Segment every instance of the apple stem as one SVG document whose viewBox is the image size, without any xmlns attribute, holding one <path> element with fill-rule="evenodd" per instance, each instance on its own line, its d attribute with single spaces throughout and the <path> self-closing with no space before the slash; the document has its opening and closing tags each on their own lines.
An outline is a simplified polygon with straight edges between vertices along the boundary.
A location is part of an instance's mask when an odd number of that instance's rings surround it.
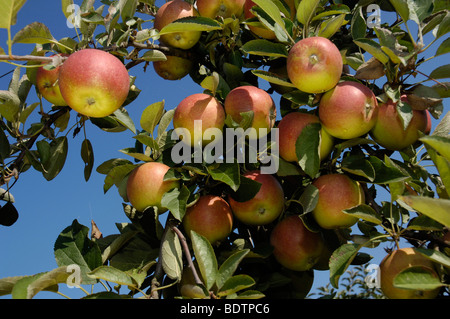
<svg viewBox="0 0 450 319">
<path fill-rule="evenodd" d="M 316 54 L 312 54 L 309 59 L 310 64 L 314 65 L 318 63 L 319 61 L 318 56 Z"/>
</svg>

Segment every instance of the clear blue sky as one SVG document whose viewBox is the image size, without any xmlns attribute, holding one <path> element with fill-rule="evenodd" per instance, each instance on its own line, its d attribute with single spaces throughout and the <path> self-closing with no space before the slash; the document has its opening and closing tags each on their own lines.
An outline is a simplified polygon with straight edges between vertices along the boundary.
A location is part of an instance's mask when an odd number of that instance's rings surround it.
<svg viewBox="0 0 450 319">
<path fill-rule="evenodd" d="M 73 139 L 70 132 L 69 137 L 69 152 L 65 168 L 53 181 L 47 182 L 41 174 L 31 169 L 20 176 L 19 180 L 11 191 L 16 200 L 16 206 L 19 212 L 19 220 L 11 227 L 0 226 L 0 278 L 11 276 L 30 275 L 51 270 L 57 267 L 53 253 L 53 245 L 59 233 L 76 219 L 82 224 L 90 227 L 90 221 L 94 220 L 104 235 L 117 233 L 115 223 L 129 222 L 122 210 L 122 200 L 113 186 L 107 194 L 103 193 L 104 176 L 94 171 L 89 182 L 85 182 L 83 175 L 84 165 L 80 156 L 82 134 Z M 155 102 L 166 100 L 166 110 L 175 107 L 185 96 L 201 92 L 202 88 L 193 82 L 189 77 L 175 82 L 161 80 L 149 65 L 146 74 L 139 65 L 129 72 L 137 77 L 137 86 L 143 91 L 138 99 L 126 107 L 137 127 L 142 109 Z M 12 29 L 13 34 L 28 24 L 34 22 L 46 23 L 56 40 L 67 36 L 75 36 L 74 30 L 67 27 L 60 0 L 43 1 L 29 0 L 19 13 L 17 23 Z M 128 158 L 118 150 L 133 146 L 133 133 L 129 131 L 115 134 L 103 132 L 89 123 L 86 128 L 88 137 L 93 145 L 95 156 L 95 167 L 109 159 L 117 157 Z M 316 271 L 315 286 L 323 286 L 328 280 L 328 271 Z M 18 55 L 29 54 L 34 46 L 17 44 L 13 48 L 13 53 Z M 61 285 L 62 291 L 72 297 L 82 296 L 78 289 L 68 289 Z M 6 50 L 7 32 L 0 28 L 0 46 Z M 0 76 L 15 67 L 0 62 Z M 7 89 L 10 75 L 0 79 L 0 89 Z M 377 263 L 381 260 L 383 253 L 376 253 L 376 249 L 368 252 L 374 255 L 373 263 Z M 35 298 L 58 298 L 56 294 L 43 292 Z M 438 65 L 432 62 L 423 72 L 428 73 Z M 29 104 L 38 100 L 30 95 Z M 439 64 L 445 64 L 445 60 L 441 57 Z M 44 102 L 44 107 L 50 107 L 50 103 Z M 275 102 L 279 106 L 278 97 L 274 97 Z M 448 110 L 448 102 L 445 102 L 445 110 Z M 260 80 L 263 87 L 267 84 Z M 81 0 L 74 2 L 81 5 Z"/>
</svg>

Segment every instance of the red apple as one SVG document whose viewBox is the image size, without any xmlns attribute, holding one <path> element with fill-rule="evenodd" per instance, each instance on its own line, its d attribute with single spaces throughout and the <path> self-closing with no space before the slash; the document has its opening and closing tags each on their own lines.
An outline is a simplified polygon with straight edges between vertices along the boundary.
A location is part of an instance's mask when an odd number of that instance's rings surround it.
<svg viewBox="0 0 450 319">
<path fill-rule="evenodd" d="M 345 81 L 340 83 L 333 89 L 325 93 L 321 98 L 319 106 L 319 117 L 325 129 L 331 135 L 337 138 L 344 139 L 352 139 L 363 135 L 369 132 L 375 124 L 377 116 L 378 104 L 374 93 L 366 86 L 358 82 L 349 81 Z"/>
<path fill-rule="evenodd" d="M 176 20 L 187 17 L 198 16 L 197 10 L 189 3 L 183 0 L 173 0 L 167 2 L 160 7 L 155 15 L 154 24 L 155 29 L 161 31 L 166 26 Z M 192 48 L 199 40 L 201 36 L 201 31 L 186 31 L 182 32 L 170 33 L 161 36 L 160 41 L 170 46 L 186 50 Z"/>
<path fill-rule="evenodd" d="M 179 180 L 170 180 L 164 181 L 164 177 L 170 167 L 164 164 L 157 162 L 148 162 L 141 165 L 134 169 L 128 177 L 126 190 L 128 199 L 132 206 L 139 211 L 143 211 L 149 207 L 156 206 L 159 214 L 165 212 L 168 208 L 162 207 L 161 202 L 163 195 L 167 192 L 175 188 L 179 187 Z"/>
<path fill-rule="evenodd" d="M 326 38 L 322 37 L 309 37 L 298 41 L 289 51 L 287 62 L 287 69 L 290 81 L 301 91 L 309 93 L 323 93 L 335 87 L 341 76 L 343 68 L 343 61 L 339 50 L 333 42 Z"/>
<path fill-rule="evenodd" d="M 233 224 L 233 215 L 230 206 L 225 200 L 220 197 L 212 195 L 202 195 L 194 205 L 187 208 L 183 221 L 183 226 L 189 237 L 192 230 L 208 239 L 211 244 L 217 244 L 224 240 L 231 233 Z"/>
<path fill-rule="evenodd" d="M 276 116 L 276 107 L 272 98 L 266 91 L 254 86 L 241 86 L 235 88 L 227 94 L 224 104 L 225 108 L 225 113 L 230 116 L 235 122 L 240 123 L 242 119 L 241 113 L 251 111 L 253 111 L 253 120 L 251 125 L 256 131 L 256 135 L 251 133 L 250 138 L 259 138 L 269 133 L 274 124 Z M 262 135 L 258 129 L 266 129 L 266 133 Z"/>
<path fill-rule="evenodd" d="M 353 180 L 347 176 L 342 174 L 329 174 L 327 175 L 322 175 L 315 180 L 312 184 L 318 188 L 319 192 L 318 202 L 312 213 L 314 218 L 320 227 L 327 229 L 347 228 L 353 226 L 359 219 L 342 211 L 364 203 L 365 199 L 364 191 L 362 189 L 359 182 Z"/>
<path fill-rule="evenodd" d="M 276 39 L 276 36 L 274 32 L 263 25 L 261 23 L 261 27 L 253 25 L 248 26 L 251 31 L 255 34 L 262 38 L 264 38 L 270 40 Z M 256 5 L 253 1 L 249 0 L 246 0 L 244 6 L 244 15 L 246 19 L 250 19 L 256 16 L 251 12 L 252 7 Z"/>
<path fill-rule="evenodd" d="M 420 131 L 426 134 L 430 132 L 431 128 L 431 120 L 429 112 L 426 110 L 413 110 L 413 116 L 408 126 L 405 131 L 402 122 L 396 108 L 396 103 L 389 101 L 386 103 L 380 104 L 378 108 L 378 113 L 375 124 L 370 133 L 373 138 L 377 143 L 386 148 L 392 150 L 401 150 L 415 143 L 420 136 L 419 130 Z M 402 101 L 407 101 L 407 97 L 402 97 Z"/>
<path fill-rule="evenodd" d="M 58 80 L 60 65 L 50 70 L 47 70 L 43 67 L 38 68 L 36 71 L 36 85 L 39 91 L 46 100 L 53 104 L 57 106 L 66 106 L 67 104 L 61 94 L 59 86 Z M 68 56 L 67 54 L 63 54 L 60 56 Z"/>
<path fill-rule="evenodd" d="M 183 78 L 188 75 L 192 68 L 192 61 L 187 59 L 175 56 L 167 56 L 167 61 L 157 61 L 153 62 L 153 66 L 155 71 L 158 75 L 164 79 L 173 81 L 174 80 L 178 80 Z"/>
<path fill-rule="evenodd" d="M 279 142 L 279 155 L 285 160 L 291 162 L 298 162 L 298 158 L 296 152 L 296 142 L 302 131 L 308 124 L 315 123 L 320 123 L 319 119 L 316 115 L 299 112 L 291 112 L 284 116 L 281 120 L 278 125 L 280 139 Z M 319 148 L 319 157 L 320 161 L 330 154 L 334 144 L 334 138 L 330 135 L 322 128 L 320 132 L 320 136 L 321 140 Z"/>
<path fill-rule="evenodd" d="M 245 0 L 198 0 L 196 1 L 198 11 L 201 16 L 208 17 L 214 19 L 219 16 L 225 18 L 229 18 L 233 16 L 233 15 L 239 18 L 242 15 L 244 6 Z"/>
<path fill-rule="evenodd" d="M 182 140 L 191 146 L 197 145 L 201 142 L 204 147 L 206 145 L 212 141 L 203 136 L 203 134 L 207 129 L 214 128 L 222 130 L 225 122 L 225 112 L 223 107 L 215 97 L 202 93 L 197 93 L 187 97 L 181 101 L 175 110 L 173 121 L 174 128 L 182 131 L 186 136 L 190 136 L 191 140 L 184 139 Z M 195 134 L 195 121 L 201 121 L 201 130 Z"/>
<path fill-rule="evenodd" d="M 111 54 L 101 50 L 95 49 L 83 49 L 70 55 L 60 68 L 59 79 L 59 84 L 62 96 L 67 103 L 72 109 L 81 114 L 87 116 L 97 118 L 108 116 L 121 107 L 128 95 L 130 84 L 128 72 L 124 65 L 118 58 Z"/>
<path fill-rule="evenodd" d="M 284 208 L 284 192 L 282 186 L 274 176 L 266 174 L 263 174 L 259 171 L 255 170 L 244 173 L 243 176 L 262 184 L 258 192 L 252 199 L 242 202 L 237 201 L 231 196 L 228 197 L 228 201 L 235 217 L 244 224 L 251 225 L 265 225 L 274 221 L 282 212 Z"/>
<path fill-rule="evenodd" d="M 278 223 L 273 230 L 270 237 L 270 242 L 274 249 L 273 254 L 275 258 L 280 264 L 289 269 L 297 271 L 305 271 L 310 269 L 319 261 L 324 245 L 323 240 L 320 233 L 313 232 L 306 228 L 303 222 L 299 216 L 291 215 Z"/>
<path fill-rule="evenodd" d="M 394 278 L 400 273 L 405 270 L 417 267 L 432 274 L 434 277 L 438 278 L 438 274 L 436 272 L 432 261 L 423 255 L 414 248 L 408 247 L 395 250 L 387 255 L 385 257 L 380 264 L 380 288 L 385 296 L 391 299 L 432 299 L 436 298 L 440 290 L 439 288 L 428 290 L 406 289 L 398 288 L 394 286 Z"/>
</svg>

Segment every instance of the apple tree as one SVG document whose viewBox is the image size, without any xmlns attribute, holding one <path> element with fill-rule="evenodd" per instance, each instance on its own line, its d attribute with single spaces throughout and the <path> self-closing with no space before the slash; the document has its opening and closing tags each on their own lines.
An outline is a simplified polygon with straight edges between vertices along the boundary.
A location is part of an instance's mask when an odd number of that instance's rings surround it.
<svg viewBox="0 0 450 319">
<path fill-rule="evenodd" d="M 118 209 L 130 219 L 113 234 L 103 235 L 93 224 L 91 229 L 75 220 L 55 238 L 54 253 L 58 267 L 45 273 L 0 279 L 0 294 L 29 299 L 42 290 L 58 291 L 58 284 L 68 284 L 76 267 L 78 276 L 77 286 L 104 284 L 106 291 L 90 294 L 85 298 L 307 298 L 316 273 L 327 273 L 333 290 L 339 288 L 351 265 L 362 267 L 371 261 L 370 248 L 386 254 L 381 266 L 381 295 L 390 298 L 437 298 L 449 295 L 450 239 L 450 118 L 443 106 L 449 96 L 449 65 L 444 62 L 449 52 L 449 8 L 446 0 L 333 0 L 171 0 L 84 0 L 77 6 L 73 0 L 61 0 L 63 14 L 75 27 L 76 34 L 56 40 L 44 22 L 32 22 L 15 34 L 10 33 L 25 0 L 1 0 L 0 27 L 8 40 L 1 43 L 0 61 L 15 66 L 9 86 L 0 91 L 0 224 L 13 227 L 19 215 L 14 204 L 14 186 L 28 170 L 37 170 L 49 183 L 64 169 L 69 147 L 68 132 L 82 140 L 81 155 L 86 183 L 94 173 L 104 175 L 104 192 L 115 192 L 124 202 Z M 195 95 L 181 97 L 177 108 L 168 108 L 163 101 L 153 101 L 141 112 L 139 124 L 132 121 L 128 108 L 146 87 L 137 87 L 133 69 L 153 67 L 163 82 L 189 77 L 199 88 Z M 113 146 L 114 135 L 130 129 L 135 134 L 123 157 L 112 158 L 94 167 L 94 148 L 84 132 L 86 125 L 110 133 Z M 28 55 L 14 55 L 16 44 L 32 44 L 34 48 Z M 40 122 L 30 123 L 31 113 L 39 116 Z M 111 282 L 115 288 L 108 290 L 104 282 Z M 430 70 L 431 61 L 439 65 Z"/>
</svg>

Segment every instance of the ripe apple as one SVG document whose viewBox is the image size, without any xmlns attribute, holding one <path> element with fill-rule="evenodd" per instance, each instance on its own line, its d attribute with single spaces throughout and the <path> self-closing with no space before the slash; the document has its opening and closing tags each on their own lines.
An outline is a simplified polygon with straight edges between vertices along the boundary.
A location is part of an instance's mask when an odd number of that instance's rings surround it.
<svg viewBox="0 0 450 319">
<path fill-rule="evenodd" d="M 343 68 L 343 61 L 339 50 L 333 42 L 326 38 L 322 37 L 309 37 L 298 41 L 289 51 L 287 62 L 287 69 L 290 81 L 301 91 L 308 93 L 323 93 L 335 87 L 341 76 Z"/>
<path fill-rule="evenodd" d="M 174 128 L 182 131 L 190 135 L 191 139 L 190 140 L 182 139 L 187 144 L 191 146 L 197 145 L 201 142 L 204 147 L 206 145 L 212 141 L 203 137 L 203 133 L 210 128 L 216 128 L 222 130 L 225 122 L 225 112 L 223 107 L 215 97 L 202 93 L 197 93 L 184 98 L 179 104 L 175 110 L 173 121 Z M 201 121 L 201 132 L 195 134 L 195 121 L 197 120 Z"/>
<path fill-rule="evenodd" d="M 230 206 L 225 200 L 218 196 L 210 195 L 204 195 L 199 198 L 195 204 L 187 208 L 183 221 L 183 226 L 189 237 L 192 230 L 208 239 L 211 244 L 217 244 L 229 236 L 232 230 L 233 222 L 233 215 Z"/>
<path fill-rule="evenodd" d="M 376 121 L 378 108 L 378 104 L 374 93 L 366 86 L 358 82 L 348 81 L 338 83 L 335 88 L 323 94 L 320 100 L 319 109 L 319 117 L 325 129 L 331 135 L 337 138 L 344 139 L 350 139 L 358 137 L 367 133 L 372 129 Z"/>
<path fill-rule="evenodd" d="M 278 223 L 273 230 L 270 237 L 270 242 L 274 249 L 273 254 L 275 258 L 280 264 L 289 269 L 297 271 L 305 271 L 310 269 L 316 264 L 320 257 L 324 246 L 323 240 L 320 233 L 313 232 L 306 228 L 303 222 L 299 216 L 291 215 Z"/>
<path fill-rule="evenodd" d="M 225 18 L 229 18 L 233 16 L 233 15 L 239 18 L 242 15 L 244 6 L 245 0 L 197 0 L 196 5 L 197 3 L 197 8 L 200 15 L 206 17 L 213 19 L 219 16 Z"/>
<path fill-rule="evenodd" d="M 256 136 L 252 133 L 249 138 L 259 138 L 265 135 L 260 134 L 259 129 L 266 129 L 266 133 L 267 135 L 274 125 L 276 116 L 276 106 L 271 96 L 264 90 L 254 86 L 247 85 L 234 88 L 234 89 L 229 92 L 225 99 L 224 105 L 226 114 L 231 116 L 231 117 L 235 122 L 240 123 L 242 119 L 241 113 L 251 111 L 253 111 L 253 120 L 251 125 L 256 131 Z"/>
<path fill-rule="evenodd" d="M 276 39 L 276 36 L 274 32 L 264 26 L 258 27 L 259 26 L 248 25 L 249 29 L 255 34 L 262 38 L 264 38 L 270 40 Z M 244 6 L 244 15 L 245 19 L 249 19 L 255 17 L 255 16 L 251 11 L 252 7 L 256 5 L 253 1 L 249 0 L 246 0 Z"/>
<path fill-rule="evenodd" d="M 183 0 L 173 0 L 167 2 L 160 7 L 155 15 L 154 24 L 155 29 L 160 31 L 167 25 L 181 18 L 197 16 L 198 14 L 196 9 L 189 3 Z M 201 31 L 185 31 L 183 32 L 169 33 L 161 36 L 160 41 L 170 46 L 177 48 L 186 50 L 192 48 L 199 40 L 201 36 Z"/>
<path fill-rule="evenodd" d="M 36 71 L 36 85 L 39 91 L 46 100 L 53 104 L 57 106 L 66 106 L 67 104 L 61 94 L 59 86 L 58 80 L 60 65 L 50 70 L 47 70 L 43 67 L 39 67 Z M 62 56 L 69 56 L 66 54 L 62 54 Z"/>
<path fill-rule="evenodd" d="M 319 119 L 316 115 L 299 112 L 290 112 L 282 118 L 278 125 L 280 138 L 279 143 L 279 155 L 285 160 L 291 162 L 298 162 L 298 158 L 296 152 L 296 142 L 302 131 L 308 124 L 315 123 L 320 123 Z M 322 128 L 320 131 L 320 135 L 321 139 L 319 149 L 319 157 L 320 161 L 330 154 L 334 144 L 334 138 L 330 135 Z"/>
<path fill-rule="evenodd" d="M 348 228 L 355 224 L 359 219 L 349 214 L 344 213 L 343 210 L 351 208 L 365 202 L 365 197 L 364 192 L 358 182 L 353 180 L 347 176 L 342 174 L 329 174 L 327 175 L 322 175 L 315 180 L 312 184 L 318 188 L 319 192 L 318 202 L 312 213 L 319 226 L 326 229 Z"/>
<path fill-rule="evenodd" d="M 386 103 L 380 104 L 378 108 L 378 113 L 375 124 L 370 133 L 373 138 L 377 143 L 386 148 L 392 150 L 401 150 L 415 143 L 419 137 L 419 131 L 428 134 L 431 128 L 431 120 L 429 112 L 426 110 L 413 110 L 413 116 L 406 130 L 404 128 L 396 108 L 396 103 L 389 101 Z M 407 100 L 406 96 L 401 99 L 406 102 Z"/>
<path fill-rule="evenodd" d="M 59 84 L 62 96 L 67 103 L 72 109 L 81 114 L 87 116 L 97 118 L 108 116 L 121 107 L 128 95 L 130 86 L 130 81 L 128 72 L 123 63 L 113 55 L 104 51 L 96 49 L 83 49 L 70 55 L 60 68 L 59 77 Z"/>
<path fill-rule="evenodd" d="M 401 272 L 408 269 L 417 267 L 432 274 L 434 276 L 438 278 L 438 276 L 434 268 L 433 262 L 415 249 L 411 247 L 407 247 L 395 250 L 384 257 L 380 264 L 380 287 L 385 296 L 391 299 L 434 299 L 438 294 L 440 290 L 439 288 L 428 290 L 403 289 L 393 286 L 394 278 Z"/>
<path fill-rule="evenodd" d="M 244 224 L 251 225 L 265 225 L 274 221 L 282 213 L 284 206 L 284 192 L 282 186 L 274 176 L 267 174 L 263 174 L 257 170 L 254 170 L 244 173 L 243 176 L 260 183 L 262 184 L 258 192 L 252 199 L 242 202 L 237 201 L 231 196 L 228 197 L 228 201 L 235 217 Z"/>
<path fill-rule="evenodd" d="M 147 162 L 135 168 L 128 177 L 126 190 L 128 199 L 132 206 L 139 211 L 144 211 L 147 207 L 156 206 L 158 210 L 158 213 L 164 213 L 167 209 L 161 206 L 161 201 L 164 194 L 173 189 L 179 187 L 179 180 L 170 180 L 164 181 L 164 177 L 170 167 L 162 163 L 156 162 Z"/>
<path fill-rule="evenodd" d="M 175 56 L 167 56 L 167 61 L 157 61 L 153 62 L 153 66 L 155 71 L 158 75 L 164 79 L 173 81 L 174 80 L 178 80 L 183 78 L 188 75 L 191 70 L 193 65 L 192 61 L 187 59 Z"/>
</svg>

